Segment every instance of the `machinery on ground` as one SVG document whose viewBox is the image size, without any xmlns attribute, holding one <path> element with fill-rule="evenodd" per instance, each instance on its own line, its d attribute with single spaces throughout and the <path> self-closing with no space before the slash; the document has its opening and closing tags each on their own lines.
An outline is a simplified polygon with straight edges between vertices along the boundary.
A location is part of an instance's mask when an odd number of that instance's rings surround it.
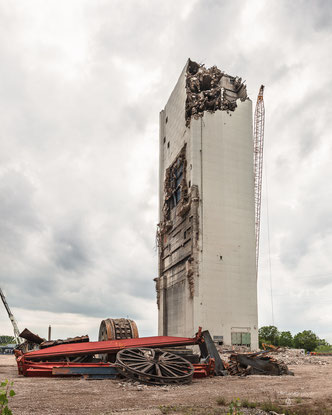
<svg viewBox="0 0 332 415">
<path fill-rule="evenodd" d="M 88 335 L 71 338 L 46 341 L 26 329 L 19 335 L 26 340 L 23 344 L 16 346 L 15 353 L 19 374 L 29 377 L 56 377 L 79 376 L 88 379 L 113 379 L 120 377 L 150 385 L 165 385 L 169 384 L 178 385 L 190 383 L 193 378 L 202 378 L 212 376 L 223 376 L 227 375 L 244 376 L 251 374 L 262 374 L 275 375 L 292 374 L 284 364 L 267 355 L 268 351 L 240 354 L 233 351 L 228 362 L 222 360 L 209 331 L 203 331 L 200 327 L 194 338 L 166 336 L 156 336 L 139 338 L 136 324 L 133 320 L 125 319 L 106 319 L 101 322 L 99 336 L 99 341 L 89 341 Z"/>
<path fill-rule="evenodd" d="M 4 294 L 1 288 L 0 289 L 0 296 L 8 314 L 10 320 L 13 326 L 14 333 L 14 337 L 17 344 L 21 344 L 22 342 L 21 338 L 19 336 L 20 332 L 18 328 L 18 326 L 13 314 L 12 313 L 7 302 Z"/>
<path fill-rule="evenodd" d="M 200 329 L 194 338 L 159 336 L 140 338 L 128 338 L 90 342 L 63 343 L 26 352 L 19 349 L 15 350 L 19 374 L 30 377 L 73 376 L 84 376 L 91 379 L 115 378 L 119 375 L 142 383 L 158 385 L 173 384 L 182 384 L 191 382 L 193 377 L 202 377 L 225 374 L 223 363 L 208 332 L 204 332 Z M 192 349 L 186 349 L 182 347 L 191 345 L 199 345 L 201 352 L 198 363 L 191 363 L 187 356 L 193 354 Z M 106 355 L 110 358 L 105 362 L 100 356 Z M 32 337 L 30 333 L 29 337 L 30 341 Z"/>
</svg>

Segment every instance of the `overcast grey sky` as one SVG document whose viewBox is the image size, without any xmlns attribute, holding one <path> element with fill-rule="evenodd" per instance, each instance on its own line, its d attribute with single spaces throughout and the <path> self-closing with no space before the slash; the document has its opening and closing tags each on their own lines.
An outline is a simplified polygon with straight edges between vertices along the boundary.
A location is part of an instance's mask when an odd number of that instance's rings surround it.
<svg viewBox="0 0 332 415">
<path fill-rule="evenodd" d="M 309 328 L 332 343 L 332 244 L 331 131 L 332 1 L 242 0 L 223 1 L 201 0 L 182 1 L 48 0 L 10 1 L 0 0 L 0 283 L 21 328 L 27 327 L 45 337 L 48 324 L 52 324 L 54 337 L 88 334 L 95 339 L 102 318 L 129 316 L 137 321 L 141 335 L 157 334 L 157 312 L 153 279 L 157 274 L 155 234 L 157 221 L 158 117 L 188 57 L 210 66 L 215 64 L 227 73 L 240 76 L 247 81 L 249 95 L 255 103 L 260 83 L 266 86 L 265 172 L 259 281 L 259 325 L 275 323 L 280 329 L 295 332 Z M 0 306 L 0 334 L 12 334 L 12 329 L 4 308 Z M 271 309 L 271 279 L 273 291 L 274 316 Z M 269 256 L 267 206 L 269 213 Z"/>
</svg>

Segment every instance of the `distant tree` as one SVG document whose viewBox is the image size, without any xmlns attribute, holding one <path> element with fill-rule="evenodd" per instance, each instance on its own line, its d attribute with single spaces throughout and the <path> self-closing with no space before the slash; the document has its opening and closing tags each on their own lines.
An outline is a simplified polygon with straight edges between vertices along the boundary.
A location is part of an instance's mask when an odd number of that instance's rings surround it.
<svg viewBox="0 0 332 415">
<path fill-rule="evenodd" d="M 3 345 L 11 344 L 15 343 L 15 338 L 13 336 L 1 335 L 0 336 L 0 344 Z"/>
<path fill-rule="evenodd" d="M 279 337 L 279 346 L 286 347 L 294 347 L 294 344 L 293 337 L 290 331 L 281 331 Z"/>
<path fill-rule="evenodd" d="M 318 342 L 318 346 L 330 347 L 331 345 L 324 339 L 319 339 Z"/>
<path fill-rule="evenodd" d="M 262 343 L 272 344 L 273 345 L 278 346 L 279 342 L 279 332 L 276 326 L 270 325 L 272 326 L 264 326 L 259 329 L 259 343 L 260 347 L 262 347 Z"/>
<path fill-rule="evenodd" d="M 315 350 L 319 345 L 319 340 L 320 340 L 317 335 L 310 330 L 305 330 L 296 334 L 294 337 L 294 346 L 297 348 L 304 349 L 309 352 Z"/>
<path fill-rule="evenodd" d="M 317 346 L 314 350 L 315 352 L 320 353 L 332 353 L 332 346 L 330 345 L 321 345 Z"/>
<path fill-rule="evenodd" d="M 331 353 L 332 351 L 332 346 L 324 339 L 319 339 L 318 345 L 314 350 L 315 352 L 324 353 L 328 352 Z"/>
</svg>

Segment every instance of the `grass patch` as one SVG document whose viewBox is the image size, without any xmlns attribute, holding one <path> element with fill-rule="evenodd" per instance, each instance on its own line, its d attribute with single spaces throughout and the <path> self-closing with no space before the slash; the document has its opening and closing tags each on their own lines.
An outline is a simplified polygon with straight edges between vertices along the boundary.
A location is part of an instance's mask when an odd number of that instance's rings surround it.
<svg viewBox="0 0 332 415">
<path fill-rule="evenodd" d="M 173 412 L 177 412 L 178 408 L 179 407 L 168 405 L 161 405 L 163 406 L 159 406 L 159 409 L 161 413 L 166 415 L 171 413 Z"/>
<path fill-rule="evenodd" d="M 227 404 L 227 402 L 225 398 L 223 397 L 218 397 L 216 401 L 218 405 L 222 406 L 226 406 Z"/>
<path fill-rule="evenodd" d="M 258 404 L 257 402 L 251 402 L 247 399 L 243 399 L 241 402 L 241 406 L 245 408 L 255 408 L 259 405 Z"/>
<path fill-rule="evenodd" d="M 273 403 L 274 402 L 268 401 L 266 401 L 259 404 L 259 408 L 266 412 L 273 411 L 279 413 L 280 413 L 279 411 L 281 410 L 280 406 Z M 282 413 L 284 413 L 283 411 Z"/>
<path fill-rule="evenodd" d="M 199 406 L 180 406 L 164 405 L 158 407 L 161 413 L 166 415 L 170 415 L 175 413 L 181 415 L 225 415 L 225 409 L 209 407 Z"/>
<path fill-rule="evenodd" d="M 252 401 L 246 398 L 243 399 L 235 398 L 230 401 L 221 396 L 216 399 L 215 404 L 210 406 L 200 405 L 167 405 L 159 406 L 158 408 L 162 414 L 167 415 L 240 415 L 244 415 L 248 412 L 243 408 L 250 409 L 261 409 L 267 413 L 273 411 L 279 414 L 290 415 L 332 415 L 332 399 L 327 398 L 325 401 L 320 401 L 304 402 L 304 399 L 299 398 L 294 400 L 293 405 L 287 407 L 279 400 L 258 402 Z"/>
</svg>

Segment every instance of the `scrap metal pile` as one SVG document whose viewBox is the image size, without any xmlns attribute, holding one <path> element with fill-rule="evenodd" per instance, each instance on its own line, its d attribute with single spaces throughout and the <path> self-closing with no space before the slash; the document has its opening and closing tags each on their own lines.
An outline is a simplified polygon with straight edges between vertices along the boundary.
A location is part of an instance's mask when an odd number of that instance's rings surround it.
<svg viewBox="0 0 332 415">
<path fill-rule="evenodd" d="M 290 371 L 285 363 L 279 361 L 272 357 L 267 355 L 268 351 L 263 351 L 255 353 L 247 353 L 243 354 L 236 353 L 232 353 L 229 358 L 229 362 L 223 362 L 230 375 L 240 376 L 255 375 L 270 375 L 274 376 L 287 375 L 294 375 L 294 373 Z"/>
<path fill-rule="evenodd" d="M 123 377 L 146 384 L 159 385 L 172 384 L 179 385 L 189 383 L 195 378 L 214 376 L 260 374 L 280 375 L 285 374 L 291 374 L 286 366 L 269 357 L 262 352 L 251 354 L 231 354 L 229 362 L 224 362 L 221 358 L 213 341 L 208 331 L 199 330 L 194 338 L 162 336 L 139 338 L 136 324 L 132 320 L 124 319 L 108 319 L 102 321 L 99 334 L 99 341 L 90 342 L 88 336 L 83 336 L 64 340 L 46 341 L 26 329 L 21 334 L 27 341 L 16 348 L 15 352 L 19 374 L 30 377 L 54 377 L 79 376 L 89 379 L 114 379 L 118 377 Z M 200 354 L 195 354 L 192 348 L 186 347 L 195 345 L 199 346 Z"/>
<path fill-rule="evenodd" d="M 129 319 L 129 325 L 136 330 L 129 330 L 118 321 L 109 319 L 102 322 L 99 336 L 103 339 L 111 337 L 114 339 L 94 342 L 89 341 L 85 336 L 53 342 L 47 342 L 27 330 L 21 334 L 26 337 L 27 341 L 24 346 L 17 348 L 15 351 L 19 374 L 30 377 L 75 376 L 81 376 L 91 379 L 115 378 L 120 376 L 144 383 L 157 385 L 172 384 L 182 384 L 191 382 L 193 377 L 204 377 L 219 374 L 224 369 L 219 354 L 216 362 L 212 356 L 218 354 L 208 333 L 200 330 L 194 338 L 162 336 L 139 338 L 136 326 Z M 201 349 L 201 359 L 196 359 L 191 349 L 183 348 L 190 345 L 199 345 Z M 31 350 L 26 350 L 28 346 Z"/>
</svg>

